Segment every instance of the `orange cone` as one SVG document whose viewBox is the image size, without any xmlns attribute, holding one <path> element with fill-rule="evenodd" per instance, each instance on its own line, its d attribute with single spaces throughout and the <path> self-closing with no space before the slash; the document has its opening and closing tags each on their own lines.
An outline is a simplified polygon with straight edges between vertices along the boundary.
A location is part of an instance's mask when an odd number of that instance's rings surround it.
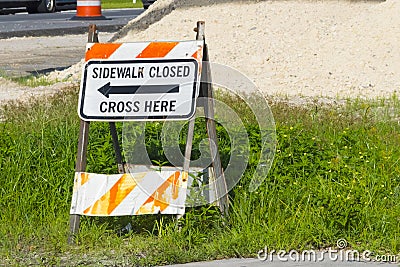
<svg viewBox="0 0 400 267">
<path fill-rule="evenodd" d="M 102 16 L 101 5 L 101 0 L 77 0 L 77 12 L 75 16 L 70 19 L 73 20 L 103 20 L 107 19 L 106 17 Z"/>
</svg>

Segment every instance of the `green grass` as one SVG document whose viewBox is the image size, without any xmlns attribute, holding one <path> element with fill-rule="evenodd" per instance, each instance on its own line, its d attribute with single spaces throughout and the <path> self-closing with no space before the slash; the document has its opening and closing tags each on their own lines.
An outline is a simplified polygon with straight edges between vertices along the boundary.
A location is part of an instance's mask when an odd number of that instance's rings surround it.
<svg viewBox="0 0 400 267">
<path fill-rule="evenodd" d="M 77 101 L 77 88 L 72 88 L 53 97 L 27 103 L 12 103 L 2 108 L 1 115 L 4 121 L 0 124 L 0 167 L 1 171 L 0 208 L 0 265 L 25 266 L 29 264 L 43 265 L 90 266 L 130 264 L 134 266 L 153 265 L 233 257 L 255 257 L 257 252 L 266 246 L 272 249 L 298 250 L 334 246 L 338 238 L 345 238 L 351 247 L 361 250 L 367 249 L 380 253 L 396 254 L 400 252 L 400 171 L 399 166 L 400 150 L 399 99 L 395 96 L 389 99 L 372 101 L 354 100 L 342 105 L 324 105 L 292 106 L 284 102 L 275 102 L 271 104 L 276 123 L 278 140 L 276 156 L 271 172 L 257 191 L 250 194 L 247 187 L 255 164 L 252 160 L 244 177 L 231 193 L 231 206 L 228 218 L 222 219 L 214 207 L 206 206 L 188 210 L 180 223 L 180 232 L 172 217 L 147 216 L 110 218 L 94 218 L 82 217 L 81 230 L 77 238 L 78 246 L 67 245 L 69 211 L 71 198 L 79 125 L 76 109 Z M 88 165 L 89 172 L 117 173 L 114 162 L 111 139 L 107 123 L 91 123 Z M 220 95 L 222 99 L 244 116 L 249 133 L 254 155 L 257 155 L 259 130 L 244 104 L 234 97 Z M 153 160 L 164 161 L 157 138 L 148 138 L 147 145 Z M 218 129 L 223 160 L 229 153 L 229 142 L 220 125 Z M 154 123 L 146 127 L 149 136 L 157 136 L 162 124 Z M 204 135 L 204 131 L 196 131 L 194 158 L 199 153 L 197 144 Z M 120 230 L 130 221 L 134 231 L 122 234 Z"/>
<path fill-rule="evenodd" d="M 137 0 L 134 4 L 132 0 L 102 0 L 101 4 L 103 9 L 107 9 L 124 8 L 142 8 L 143 6 L 141 0 Z"/>
<path fill-rule="evenodd" d="M 29 75 L 31 76 L 21 77 L 13 77 L 9 79 L 21 85 L 31 87 L 46 86 L 54 84 L 58 81 L 53 81 L 49 80 L 46 76 L 37 76 Z"/>
<path fill-rule="evenodd" d="M 46 86 L 54 84 L 59 81 L 57 81 L 50 80 L 44 75 L 30 75 L 19 77 L 21 76 L 10 76 L 5 73 L 5 71 L 0 70 L 0 77 L 1 77 L 14 82 L 20 85 L 31 87 Z"/>
</svg>

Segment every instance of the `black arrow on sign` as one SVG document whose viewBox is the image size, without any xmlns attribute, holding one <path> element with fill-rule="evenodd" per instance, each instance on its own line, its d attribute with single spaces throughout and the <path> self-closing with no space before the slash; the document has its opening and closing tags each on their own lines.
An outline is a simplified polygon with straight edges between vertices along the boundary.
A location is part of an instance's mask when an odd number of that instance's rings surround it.
<svg viewBox="0 0 400 267">
<path fill-rule="evenodd" d="M 109 81 L 108 83 L 99 88 L 98 91 L 106 97 L 109 98 L 110 93 L 111 94 L 154 94 L 175 93 L 179 93 L 179 85 L 176 84 L 172 85 L 141 85 L 133 86 L 135 85 L 129 86 L 112 86 Z"/>
</svg>

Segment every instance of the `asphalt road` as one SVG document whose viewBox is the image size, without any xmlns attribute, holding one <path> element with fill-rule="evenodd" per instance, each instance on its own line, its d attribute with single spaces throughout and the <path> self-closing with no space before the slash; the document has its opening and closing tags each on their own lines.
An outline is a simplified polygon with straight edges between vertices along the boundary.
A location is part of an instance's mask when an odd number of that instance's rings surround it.
<svg viewBox="0 0 400 267">
<path fill-rule="evenodd" d="M 0 75 L 3 74 L 7 76 L 21 76 L 43 74 L 56 70 L 62 70 L 80 61 L 84 56 L 87 39 L 88 25 L 93 23 L 98 26 L 99 34 L 99 38 L 101 42 L 106 42 L 121 28 L 144 11 L 143 9 L 120 9 L 118 10 L 104 10 L 103 14 L 109 20 L 99 20 L 71 21 L 70 19 L 75 15 L 76 11 L 68 11 L 46 14 L 36 14 L 18 13 L 14 15 L 0 15 Z M 25 37 L 23 38 L 10 38 L 12 37 Z"/>
<path fill-rule="evenodd" d="M 121 28 L 144 11 L 143 9 L 116 9 L 114 10 L 103 10 L 102 14 L 108 19 L 106 20 L 69 20 L 75 15 L 76 11 L 66 11 L 54 13 L 34 14 L 20 13 L 0 16 L 0 39 L 13 37 L 34 36 L 55 36 L 67 34 L 76 34 L 87 33 L 88 25 L 94 23 L 98 26 L 99 31 L 108 32 L 115 32 Z"/>
</svg>

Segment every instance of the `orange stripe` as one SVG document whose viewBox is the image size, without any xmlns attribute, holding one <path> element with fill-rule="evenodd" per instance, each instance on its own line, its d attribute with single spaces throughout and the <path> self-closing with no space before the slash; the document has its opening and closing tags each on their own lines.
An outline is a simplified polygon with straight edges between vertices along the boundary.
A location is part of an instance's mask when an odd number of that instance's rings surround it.
<svg viewBox="0 0 400 267">
<path fill-rule="evenodd" d="M 198 52 L 200 51 L 196 51 L 192 56 L 194 58 L 198 60 Z"/>
<path fill-rule="evenodd" d="M 173 199 L 177 199 L 179 194 L 179 183 L 178 185 L 179 180 L 180 172 L 175 172 L 174 175 L 172 190 L 172 195 Z"/>
<path fill-rule="evenodd" d="M 135 181 L 130 174 L 124 174 L 114 185 L 113 187 L 98 200 L 96 201 L 94 205 L 88 208 L 84 212 L 84 214 L 99 215 L 110 215 L 112 212 L 125 198 L 137 185 Z"/>
<path fill-rule="evenodd" d="M 199 67 L 199 71 L 198 69 L 199 74 L 201 74 L 202 68 L 202 63 L 201 65 L 202 59 L 202 51 L 203 47 L 199 48 L 192 56 L 192 58 L 194 58 L 200 62 Z"/>
<path fill-rule="evenodd" d="M 179 180 L 180 172 L 178 171 L 172 175 L 153 193 L 144 203 L 137 212 L 136 214 L 143 214 L 154 213 L 155 209 L 155 207 L 159 207 L 160 208 L 160 212 L 164 211 L 169 205 L 170 204 L 167 200 L 165 194 L 165 192 L 170 186 L 172 183 L 172 195 L 173 199 L 177 199 L 179 194 Z M 153 204 L 150 209 L 145 205 L 150 204 L 152 203 L 154 203 Z"/>
<path fill-rule="evenodd" d="M 201 57 L 202 55 L 202 51 L 203 47 L 199 48 L 192 56 L 194 58 L 199 61 L 203 60 L 202 59 Z"/>
<path fill-rule="evenodd" d="M 90 47 L 86 53 L 85 61 L 86 60 L 87 61 L 91 59 L 106 59 L 110 57 L 122 44 L 120 43 L 100 43 L 95 43 L 91 48 Z"/>
<path fill-rule="evenodd" d="M 85 184 L 89 179 L 89 173 L 80 173 L 81 177 L 81 185 Z"/>
<path fill-rule="evenodd" d="M 164 57 L 180 42 L 152 42 L 136 57 L 139 58 L 151 58 Z"/>
</svg>

